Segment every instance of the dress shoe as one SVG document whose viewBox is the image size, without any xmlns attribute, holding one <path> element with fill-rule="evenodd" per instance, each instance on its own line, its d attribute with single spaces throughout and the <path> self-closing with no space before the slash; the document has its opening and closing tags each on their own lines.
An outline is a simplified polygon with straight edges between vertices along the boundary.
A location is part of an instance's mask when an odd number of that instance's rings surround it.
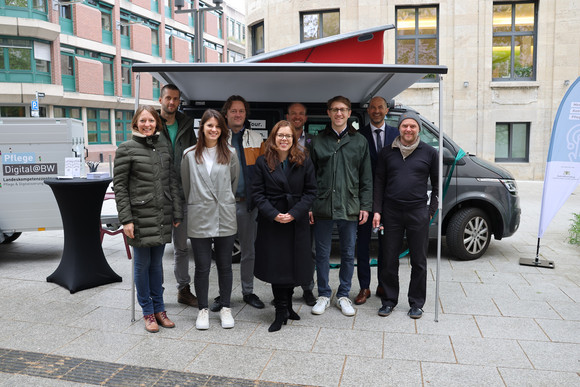
<svg viewBox="0 0 580 387">
<path fill-rule="evenodd" d="M 217 296 L 212 304 L 209 309 L 210 310 L 213 312 L 219 312 L 221 309 L 222 308 L 220 300 L 220 296 Z"/>
<path fill-rule="evenodd" d="M 264 303 L 260 300 L 258 296 L 252 293 L 253 294 L 244 295 L 243 298 L 244 302 L 245 302 L 253 307 L 258 309 L 262 309 L 265 307 Z"/>
<path fill-rule="evenodd" d="M 356 297 L 354 302 L 357 306 L 358 305 L 364 304 L 371 295 L 371 293 L 370 289 L 361 289 L 359 293 Z"/>
<path fill-rule="evenodd" d="M 378 314 L 379 316 L 384 317 L 389 316 L 392 312 L 394 308 L 394 307 L 386 305 L 384 305 L 379 309 Z"/>
<path fill-rule="evenodd" d="M 148 332 L 152 333 L 155 333 L 159 331 L 159 327 L 154 316 L 154 314 L 150 314 L 145 316 L 144 317 L 145 324 L 145 328 Z"/>
<path fill-rule="evenodd" d="M 409 317 L 413 319 L 417 319 L 421 318 L 423 313 L 422 309 L 421 309 L 417 307 L 411 307 L 408 313 Z"/>
<path fill-rule="evenodd" d="M 174 328 L 176 324 L 172 322 L 167 316 L 166 311 L 162 311 L 164 312 L 159 312 L 154 314 L 157 324 L 165 328 Z"/>
<path fill-rule="evenodd" d="M 177 301 L 182 304 L 188 305 L 193 307 L 197 307 L 198 305 L 198 301 L 196 296 L 192 294 L 190 289 L 190 285 L 189 284 L 184 287 L 178 290 L 178 294 Z"/>
<path fill-rule="evenodd" d="M 382 298 L 386 296 L 384 290 L 380 284 L 377 287 L 376 292 L 377 293 L 375 293 L 377 297 Z"/>
<path fill-rule="evenodd" d="M 303 299 L 307 306 L 313 306 L 315 305 L 317 300 L 316 299 L 312 291 L 310 290 L 304 290 L 303 295 Z"/>
</svg>

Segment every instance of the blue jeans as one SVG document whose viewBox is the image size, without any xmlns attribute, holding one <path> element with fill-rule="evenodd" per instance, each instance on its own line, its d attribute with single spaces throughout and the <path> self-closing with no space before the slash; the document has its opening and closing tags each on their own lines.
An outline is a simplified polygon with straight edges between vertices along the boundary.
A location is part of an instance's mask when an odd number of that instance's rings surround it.
<svg viewBox="0 0 580 387">
<path fill-rule="evenodd" d="M 165 248 L 165 244 L 152 247 L 133 247 L 134 261 L 134 276 L 138 302 L 142 309 L 144 316 L 165 311 L 163 296 L 163 273 L 162 260 Z"/>
<path fill-rule="evenodd" d="M 330 297 L 333 294 L 329 284 L 329 276 L 330 270 L 329 261 L 331 249 L 333 225 L 336 223 L 338 229 L 340 245 L 341 259 L 341 263 L 339 273 L 339 278 L 340 284 L 336 294 L 337 298 L 349 296 L 354 268 L 354 256 L 357 227 L 357 221 L 337 220 L 316 220 L 314 224 L 314 228 L 316 248 L 316 267 L 318 287 L 318 296 Z"/>
</svg>

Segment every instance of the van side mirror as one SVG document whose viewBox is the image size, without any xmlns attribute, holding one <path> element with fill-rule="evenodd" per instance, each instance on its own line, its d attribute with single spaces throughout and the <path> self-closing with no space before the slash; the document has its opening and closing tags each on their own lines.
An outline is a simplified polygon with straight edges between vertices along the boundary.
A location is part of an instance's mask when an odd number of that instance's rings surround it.
<svg viewBox="0 0 580 387">
<path fill-rule="evenodd" d="M 455 157 L 448 148 L 444 147 L 443 148 L 443 164 L 446 165 L 452 165 L 455 159 Z"/>
</svg>

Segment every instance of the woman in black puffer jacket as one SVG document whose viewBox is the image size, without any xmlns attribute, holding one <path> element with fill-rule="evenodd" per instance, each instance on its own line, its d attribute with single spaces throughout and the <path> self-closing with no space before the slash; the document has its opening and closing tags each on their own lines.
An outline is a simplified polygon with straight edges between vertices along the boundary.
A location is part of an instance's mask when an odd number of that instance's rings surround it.
<svg viewBox="0 0 580 387">
<path fill-rule="evenodd" d="M 167 328 L 172 328 L 176 325 L 167 317 L 163 300 L 163 275 L 162 260 L 165 244 L 171 242 L 172 228 L 181 222 L 182 213 L 179 189 L 172 163 L 172 157 L 167 144 L 159 135 L 161 124 L 160 117 L 153 107 L 145 106 L 137 110 L 132 121 L 133 137 L 119 146 L 116 152 L 114 172 L 114 188 L 119 218 L 128 241 L 133 248 L 135 263 L 135 283 L 138 301 L 143 311 L 146 331 L 157 332 L 160 325 Z"/>
</svg>

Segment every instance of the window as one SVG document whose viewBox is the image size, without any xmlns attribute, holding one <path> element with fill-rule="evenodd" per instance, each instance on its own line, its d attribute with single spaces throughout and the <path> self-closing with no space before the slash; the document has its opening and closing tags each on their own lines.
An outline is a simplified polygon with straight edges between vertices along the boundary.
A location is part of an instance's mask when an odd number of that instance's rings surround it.
<svg viewBox="0 0 580 387">
<path fill-rule="evenodd" d="M 26 117 L 26 110 L 25 106 L 0 106 L 0 117 Z"/>
<path fill-rule="evenodd" d="M 235 52 L 235 51 L 228 50 L 228 62 L 232 63 L 235 62 L 245 59 L 245 57 L 243 54 Z"/>
<path fill-rule="evenodd" d="M 59 21 L 61 28 L 62 32 L 69 35 L 73 35 L 74 33 L 73 20 L 72 5 L 68 4 L 60 4 L 60 16 Z"/>
<path fill-rule="evenodd" d="M 133 116 L 133 112 L 124 110 L 115 110 L 115 129 L 116 143 L 117 145 L 132 138 L 131 132 L 132 132 L 131 124 Z"/>
<path fill-rule="evenodd" d="M 252 26 L 252 55 L 260 54 L 264 52 L 264 21 Z"/>
<path fill-rule="evenodd" d="M 30 1 L 24 0 L 5 0 L 0 3 L 4 6 L 0 11 L 0 15 L 4 16 L 30 18 L 41 20 L 48 20 L 47 13 L 47 1 L 43 0 L 34 0 Z"/>
<path fill-rule="evenodd" d="M 495 158 L 495 162 L 529 162 L 529 145 L 530 123 L 496 123 Z"/>
<path fill-rule="evenodd" d="M 102 43 L 113 45 L 112 22 L 112 6 L 95 0 L 85 0 L 85 4 L 86 4 L 98 9 L 101 13 Z"/>
<path fill-rule="evenodd" d="M 105 109 L 97 109 L 87 108 L 87 128 L 88 138 L 89 144 L 111 144 L 110 131 L 110 127 L 109 110 Z"/>
<path fill-rule="evenodd" d="M 74 56 L 74 52 L 72 53 L 68 52 L 61 52 L 61 78 L 64 91 L 76 91 L 75 74 L 75 69 L 74 62 L 75 64 Z"/>
<path fill-rule="evenodd" d="M 158 100 L 160 97 L 160 82 L 154 77 L 152 78 L 153 96 L 153 100 Z"/>
<path fill-rule="evenodd" d="M 165 31 L 165 58 L 168 59 L 173 59 L 173 54 L 172 50 L 173 48 L 173 39 L 172 35 L 174 30 L 166 28 Z"/>
<path fill-rule="evenodd" d="M 131 41 L 130 26 L 131 24 L 129 19 L 127 18 L 121 18 L 120 22 L 117 24 L 119 31 L 120 29 L 121 48 L 124 49 L 131 49 Z"/>
<path fill-rule="evenodd" d="M 536 75 L 535 69 L 536 55 L 535 49 L 537 17 L 537 4 L 533 2 L 498 2 L 493 5 L 493 57 L 492 74 L 493 80 L 534 80 Z"/>
<path fill-rule="evenodd" d="M 159 52 L 159 34 L 158 27 L 156 26 L 150 26 L 151 30 L 151 39 L 152 49 L 151 51 L 153 56 L 159 57 L 160 53 Z"/>
<path fill-rule="evenodd" d="M 16 82 L 39 83 L 51 84 L 50 65 L 51 58 L 50 53 L 50 44 L 39 41 L 34 41 L 27 39 L 0 38 L 0 82 Z"/>
<path fill-rule="evenodd" d="M 132 63 L 130 60 L 122 60 L 122 97 L 132 97 L 132 73 L 131 69 Z"/>
<path fill-rule="evenodd" d="M 165 15 L 167 18 L 171 18 L 172 17 L 171 0 L 164 0 L 164 5 Z"/>
<path fill-rule="evenodd" d="M 55 106 L 53 111 L 55 119 L 56 118 L 72 118 L 81 120 L 82 118 L 82 109 L 79 107 L 71 107 Z"/>
<path fill-rule="evenodd" d="M 309 41 L 339 34 L 340 32 L 340 14 L 338 10 L 330 10 L 332 11 L 305 12 L 300 14 L 301 38 L 301 42 Z"/>
<path fill-rule="evenodd" d="M 425 7 L 401 7 L 396 9 L 396 63 L 403 64 L 438 65 L 438 8 L 433 6 L 427 6 Z"/>
<path fill-rule="evenodd" d="M 103 73 L 104 91 L 104 95 L 113 96 L 114 94 L 114 81 L 113 62 L 113 58 L 102 55 L 99 58 L 103 65 Z"/>
</svg>

